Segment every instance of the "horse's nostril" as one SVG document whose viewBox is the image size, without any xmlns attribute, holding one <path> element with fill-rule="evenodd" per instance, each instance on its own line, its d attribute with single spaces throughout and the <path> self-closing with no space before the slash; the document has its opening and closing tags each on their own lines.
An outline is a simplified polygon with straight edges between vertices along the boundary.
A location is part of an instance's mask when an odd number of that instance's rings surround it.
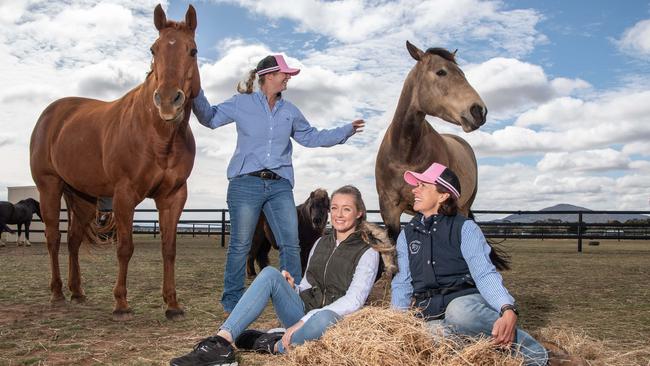
<svg viewBox="0 0 650 366">
<path fill-rule="evenodd" d="M 481 105 L 477 104 L 473 104 L 471 108 L 470 107 L 470 112 L 473 117 L 475 122 L 479 124 L 483 124 L 485 121 L 487 110 L 482 107 Z"/>
<path fill-rule="evenodd" d="M 159 107 L 160 107 L 161 103 L 161 98 L 159 93 L 156 89 L 156 91 L 154 91 L 153 100 L 154 98 L 154 104 Z"/>
<path fill-rule="evenodd" d="M 179 105 L 183 104 L 185 97 L 184 93 L 180 90 L 179 90 L 176 95 L 173 101 L 173 104 L 178 106 Z"/>
</svg>

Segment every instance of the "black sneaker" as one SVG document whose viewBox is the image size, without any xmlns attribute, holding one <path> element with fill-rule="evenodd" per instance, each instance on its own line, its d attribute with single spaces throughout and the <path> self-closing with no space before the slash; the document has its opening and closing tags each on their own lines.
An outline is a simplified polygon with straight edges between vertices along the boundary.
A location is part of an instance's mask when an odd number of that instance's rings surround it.
<svg viewBox="0 0 650 366">
<path fill-rule="evenodd" d="M 274 347 L 276 343 L 282 339 L 284 332 L 278 332 L 268 333 L 252 329 L 250 330 L 244 330 L 236 340 L 235 343 L 238 349 L 246 350 L 250 350 L 261 353 L 275 354 Z"/>
<path fill-rule="evenodd" d="M 170 361 L 170 366 L 237 366 L 238 362 L 236 361 L 234 349 L 227 340 L 220 336 L 213 336 L 205 339 L 198 343 L 191 352 L 181 357 L 175 358 Z"/>
</svg>

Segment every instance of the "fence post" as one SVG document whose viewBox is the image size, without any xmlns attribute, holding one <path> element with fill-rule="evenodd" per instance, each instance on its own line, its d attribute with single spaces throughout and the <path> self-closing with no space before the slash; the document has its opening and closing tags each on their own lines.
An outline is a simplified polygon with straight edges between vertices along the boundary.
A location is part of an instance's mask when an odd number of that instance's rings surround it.
<svg viewBox="0 0 650 366">
<path fill-rule="evenodd" d="M 582 252 L 582 212 L 579 212 L 578 215 L 578 252 Z"/>
<path fill-rule="evenodd" d="M 208 231 L 207 235 L 209 239 L 210 236 L 211 230 L 211 225 L 208 223 L 207 227 Z"/>
<path fill-rule="evenodd" d="M 221 246 L 224 247 L 225 247 L 225 209 L 221 211 Z"/>
<path fill-rule="evenodd" d="M 154 224 L 153 237 L 156 238 L 157 226 L 157 221 L 154 221 Z"/>
</svg>

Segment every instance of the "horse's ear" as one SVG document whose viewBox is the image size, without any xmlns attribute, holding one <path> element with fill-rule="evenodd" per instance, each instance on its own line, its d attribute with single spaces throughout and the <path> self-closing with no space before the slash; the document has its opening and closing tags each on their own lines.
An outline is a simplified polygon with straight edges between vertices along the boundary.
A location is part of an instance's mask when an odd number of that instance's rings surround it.
<svg viewBox="0 0 650 366">
<path fill-rule="evenodd" d="M 406 43 L 406 47 L 413 59 L 417 60 L 415 61 L 420 61 L 424 53 L 419 48 L 412 44 L 407 40 Z"/>
<path fill-rule="evenodd" d="M 167 22 L 165 13 L 160 4 L 158 4 L 155 9 L 154 12 L 154 24 L 158 31 L 160 31 L 164 28 L 165 28 Z"/>
<path fill-rule="evenodd" d="M 190 4 L 186 13 L 185 18 L 185 22 L 188 27 L 194 32 L 197 27 L 197 18 L 195 8 Z"/>
</svg>

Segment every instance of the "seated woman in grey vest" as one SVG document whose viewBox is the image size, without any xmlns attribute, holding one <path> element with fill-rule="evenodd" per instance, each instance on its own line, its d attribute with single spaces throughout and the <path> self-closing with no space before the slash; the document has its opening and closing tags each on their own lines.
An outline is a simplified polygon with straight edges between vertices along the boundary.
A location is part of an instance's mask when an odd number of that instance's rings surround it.
<svg viewBox="0 0 650 366">
<path fill-rule="evenodd" d="M 358 189 L 350 185 L 339 188 L 332 194 L 330 206 L 330 219 L 333 230 L 317 240 L 310 252 L 305 275 L 299 284 L 295 284 L 293 279 L 288 272 L 269 267 L 264 268 L 251 284 L 216 334 L 199 342 L 189 354 L 171 360 L 170 365 L 227 365 L 236 364 L 233 343 L 233 339 L 237 348 L 270 353 L 284 353 L 292 346 L 320 338 L 327 328 L 345 316 L 359 310 L 364 304 L 373 286 L 377 273 L 381 253 L 387 272 L 394 272 L 393 255 L 394 249 L 384 230 L 366 221 L 366 208 Z M 270 298 L 276 313 L 286 332 L 262 332 L 255 330 L 245 330 L 262 312 Z"/>
<path fill-rule="evenodd" d="M 490 257 L 492 250 L 476 223 L 457 212 L 457 201 L 460 196 L 460 183 L 455 173 L 443 165 L 435 163 L 422 173 L 406 171 L 403 179 L 413 187 L 414 197 L 413 208 L 418 214 L 404 227 L 399 236 L 396 244 L 398 271 L 392 282 L 391 304 L 396 309 L 416 308 L 427 323 L 428 327 L 434 335 L 457 333 L 472 336 L 490 336 L 496 345 L 517 349 L 524 357 L 527 365 L 546 365 L 548 358 L 546 349 L 528 334 L 516 327 L 518 314 L 514 299 L 503 285 L 502 277 L 497 271 Z M 504 258 L 496 258 L 503 262 Z"/>
</svg>

